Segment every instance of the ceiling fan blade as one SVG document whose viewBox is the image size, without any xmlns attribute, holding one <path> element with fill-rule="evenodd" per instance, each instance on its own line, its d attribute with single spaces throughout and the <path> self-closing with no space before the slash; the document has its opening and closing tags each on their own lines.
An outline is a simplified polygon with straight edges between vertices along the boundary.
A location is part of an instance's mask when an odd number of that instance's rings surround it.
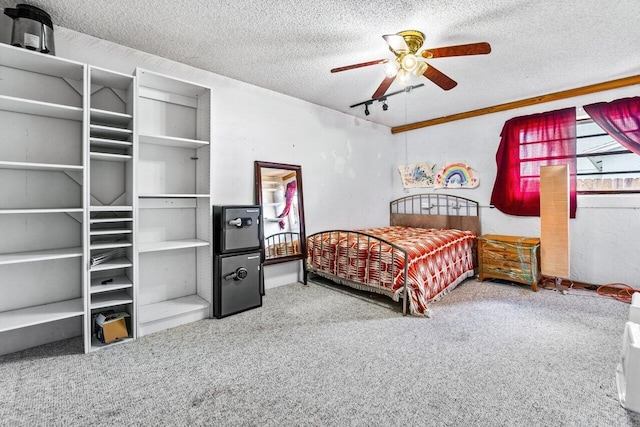
<svg viewBox="0 0 640 427">
<path fill-rule="evenodd" d="M 405 40 L 402 36 L 395 34 L 388 35 L 384 35 L 382 36 L 388 44 L 390 49 L 397 55 L 401 54 L 408 53 L 410 50 Z"/>
<path fill-rule="evenodd" d="M 386 77 L 382 82 L 375 92 L 372 96 L 372 99 L 376 99 L 382 97 L 386 92 L 394 81 L 395 80 L 395 76 L 393 77 Z"/>
<path fill-rule="evenodd" d="M 370 61 L 362 63 L 355 64 L 347 66 L 339 67 L 331 69 L 331 73 L 334 73 L 349 70 L 363 67 L 385 63 L 389 61 L 388 59 L 379 59 L 381 60 Z"/>
<path fill-rule="evenodd" d="M 440 71 L 436 69 L 430 65 L 428 65 L 427 69 L 424 71 L 423 76 L 430 80 L 444 90 L 449 90 L 453 88 L 457 85 L 457 82 L 453 80 L 449 77 Z"/>
<path fill-rule="evenodd" d="M 433 58 L 444 57 L 461 56 L 472 55 L 487 54 L 491 52 L 491 47 L 489 43 L 485 42 L 481 42 L 479 43 L 474 43 L 461 45 L 457 45 L 423 50 L 420 54 L 423 57 L 428 59 Z"/>
</svg>

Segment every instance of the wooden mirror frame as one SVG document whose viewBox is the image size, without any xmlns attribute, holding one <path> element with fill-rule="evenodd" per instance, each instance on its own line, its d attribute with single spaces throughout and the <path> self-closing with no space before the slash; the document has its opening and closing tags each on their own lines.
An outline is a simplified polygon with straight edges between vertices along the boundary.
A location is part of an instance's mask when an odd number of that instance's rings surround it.
<svg viewBox="0 0 640 427">
<path fill-rule="evenodd" d="M 261 221 L 262 234 L 263 236 L 260 247 L 262 256 L 263 264 L 268 265 L 300 260 L 305 258 L 306 250 L 306 243 L 303 194 L 301 165 L 294 165 L 259 161 L 254 161 L 255 181 L 255 202 L 262 207 L 262 168 L 290 170 L 296 174 L 296 181 L 298 201 L 299 235 L 299 244 L 300 254 L 282 256 L 277 258 L 266 259 L 265 248 L 265 242 L 266 236 L 264 232 L 264 217 Z"/>
</svg>

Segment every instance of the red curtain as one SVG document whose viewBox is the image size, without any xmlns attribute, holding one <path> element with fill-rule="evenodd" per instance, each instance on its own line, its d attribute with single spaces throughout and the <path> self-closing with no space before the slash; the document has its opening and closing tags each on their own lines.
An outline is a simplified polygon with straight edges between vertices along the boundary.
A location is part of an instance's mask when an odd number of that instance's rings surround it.
<svg viewBox="0 0 640 427">
<path fill-rule="evenodd" d="M 589 114 L 598 125 L 622 145 L 637 154 L 640 154 L 640 98 L 638 97 L 619 99 L 608 103 L 604 102 L 592 104 L 584 106 L 584 110 Z"/>
<path fill-rule="evenodd" d="M 526 216 L 540 216 L 540 166 L 565 164 L 569 165 L 570 181 L 570 216 L 575 219 L 576 207 L 576 159 L 575 155 L 576 145 L 576 122 L 575 107 L 567 109 L 514 118 L 506 122 L 501 133 L 501 141 L 496 155 L 497 167 L 497 174 L 490 202 L 502 212 L 513 215 Z"/>
</svg>

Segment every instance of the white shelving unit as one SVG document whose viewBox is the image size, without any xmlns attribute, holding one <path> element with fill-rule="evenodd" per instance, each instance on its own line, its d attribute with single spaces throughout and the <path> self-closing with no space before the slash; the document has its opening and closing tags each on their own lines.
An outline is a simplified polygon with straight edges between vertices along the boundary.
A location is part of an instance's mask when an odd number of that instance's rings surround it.
<svg viewBox="0 0 640 427">
<path fill-rule="evenodd" d="M 212 308 L 212 267 L 210 177 L 210 131 L 211 113 L 210 104 L 211 90 L 206 87 L 141 69 L 136 69 L 138 101 L 138 145 L 134 147 L 137 170 L 138 223 L 136 228 L 137 248 L 137 262 L 139 266 L 138 322 L 140 336 L 189 322 L 210 317 Z"/>
<path fill-rule="evenodd" d="M 86 137 L 88 148 L 86 161 L 90 168 L 85 202 L 91 207 L 86 214 L 85 238 L 88 243 L 86 250 L 87 270 L 86 292 L 88 296 L 85 306 L 87 311 L 86 322 L 85 347 L 87 352 L 110 346 L 99 342 L 93 333 L 93 319 L 99 312 L 127 312 L 131 319 L 128 339 L 134 339 L 137 333 L 136 322 L 137 317 L 136 300 L 135 228 L 137 200 L 134 195 L 135 179 L 134 145 L 136 133 L 134 116 L 136 99 L 136 86 L 134 77 L 96 67 L 88 66 L 90 94 L 85 108 L 89 125 Z M 99 259 L 104 256 L 108 256 L 104 262 Z"/>
<path fill-rule="evenodd" d="M 0 355 L 65 338 L 83 335 L 86 353 L 132 340 L 139 336 L 211 316 L 213 299 L 212 278 L 212 227 L 210 186 L 211 92 L 210 88 L 137 68 L 135 77 L 0 43 L 0 269 Z M 93 316 L 103 311 L 128 312 L 129 337 L 112 344 L 99 343 L 94 333 Z"/>
<path fill-rule="evenodd" d="M 83 229 L 85 164 L 83 138 L 86 65 L 82 64 L 0 43 L 0 228 L 2 235 L 0 242 L 0 355 L 29 347 L 81 334 L 84 315 Z"/>
</svg>

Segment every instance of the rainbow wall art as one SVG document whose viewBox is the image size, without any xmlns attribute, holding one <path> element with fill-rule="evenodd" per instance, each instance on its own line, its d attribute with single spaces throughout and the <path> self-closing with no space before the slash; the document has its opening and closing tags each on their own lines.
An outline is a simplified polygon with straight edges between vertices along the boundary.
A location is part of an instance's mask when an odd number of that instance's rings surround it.
<svg viewBox="0 0 640 427">
<path fill-rule="evenodd" d="M 441 170 L 436 175 L 434 186 L 436 188 L 476 188 L 479 184 L 479 178 L 477 172 L 465 162 L 447 162 Z"/>
<path fill-rule="evenodd" d="M 407 188 L 430 187 L 434 187 L 435 173 L 433 170 L 435 164 L 427 162 L 422 162 L 420 163 L 416 163 L 398 166 L 398 169 L 402 179 L 403 187 Z"/>
</svg>

